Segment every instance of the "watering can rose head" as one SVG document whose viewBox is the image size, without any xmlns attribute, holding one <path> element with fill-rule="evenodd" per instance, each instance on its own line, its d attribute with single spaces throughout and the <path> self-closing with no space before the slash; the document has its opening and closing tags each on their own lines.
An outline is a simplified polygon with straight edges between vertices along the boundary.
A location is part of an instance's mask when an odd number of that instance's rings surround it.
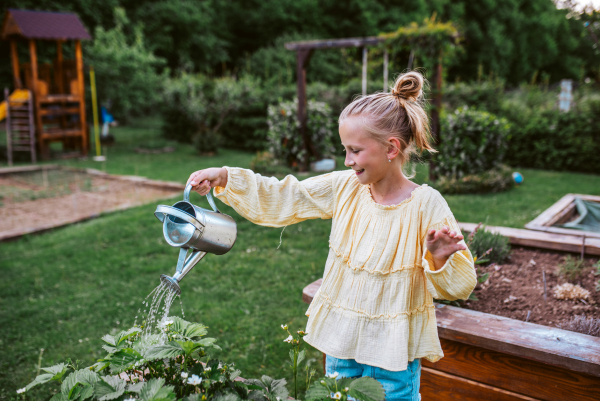
<svg viewBox="0 0 600 401">
<path fill-rule="evenodd" d="M 192 185 L 188 184 L 184 192 L 184 200 L 176 203 L 172 206 L 158 205 L 154 215 L 163 223 L 163 236 L 169 245 L 180 248 L 176 271 L 173 276 L 161 275 L 161 281 L 170 287 L 173 292 L 180 293 L 179 281 L 208 253 L 223 255 L 233 247 L 237 237 L 237 227 L 235 221 L 229 216 L 222 213 L 218 210 L 210 192 L 206 195 L 212 210 L 202 208 L 190 203 L 189 197 Z M 191 251 L 190 256 L 187 251 Z"/>
</svg>

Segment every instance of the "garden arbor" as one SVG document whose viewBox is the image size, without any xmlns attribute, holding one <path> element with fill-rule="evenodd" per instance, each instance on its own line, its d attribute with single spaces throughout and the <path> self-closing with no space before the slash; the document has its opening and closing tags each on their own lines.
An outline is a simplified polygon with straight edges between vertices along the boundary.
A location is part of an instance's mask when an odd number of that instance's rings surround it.
<svg viewBox="0 0 600 401">
<path fill-rule="evenodd" d="M 439 114 L 441 107 L 442 65 L 452 54 L 460 38 L 457 30 L 452 23 L 440 23 L 435 21 L 435 14 L 430 19 L 426 19 L 421 25 L 413 23 L 394 32 L 373 37 L 291 42 L 285 44 L 286 49 L 297 52 L 297 89 L 298 105 L 297 116 L 306 151 L 305 168 L 308 169 L 310 156 L 319 157 L 315 152 L 306 129 L 307 118 L 306 71 L 313 51 L 319 49 L 348 48 L 362 48 L 362 92 L 365 96 L 367 92 L 367 70 L 368 48 L 376 46 L 383 48 L 384 61 L 383 65 L 384 91 L 388 91 L 388 74 L 389 54 L 393 56 L 400 52 L 409 52 L 408 69 L 412 67 L 415 55 L 421 60 L 421 65 L 433 71 L 433 75 L 430 80 L 433 97 L 431 106 L 432 134 L 435 145 L 440 143 L 440 131 Z M 433 174 L 432 168 L 429 174 Z"/>
<path fill-rule="evenodd" d="M 66 149 L 79 149 L 79 154 L 86 155 L 88 151 L 88 140 L 85 110 L 84 77 L 81 40 L 90 39 L 90 36 L 77 16 L 71 13 L 45 12 L 9 9 L 5 14 L 1 34 L 1 38 L 10 42 L 11 59 L 15 89 L 28 89 L 33 96 L 35 133 L 37 145 L 44 159 L 49 157 L 49 143 L 61 141 Z M 56 42 L 56 57 L 52 63 L 38 64 L 37 41 L 42 41 L 45 46 L 49 42 Z M 20 63 L 16 46 L 19 42 L 28 44 L 30 63 Z M 74 41 L 74 59 L 64 59 L 63 54 L 63 45 L 64 41 Z"/>
</svg>

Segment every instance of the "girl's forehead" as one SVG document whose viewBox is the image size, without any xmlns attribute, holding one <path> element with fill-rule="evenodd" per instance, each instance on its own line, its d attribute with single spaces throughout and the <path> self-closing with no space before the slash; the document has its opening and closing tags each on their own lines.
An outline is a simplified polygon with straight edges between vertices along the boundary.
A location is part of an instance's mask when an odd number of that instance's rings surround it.
<svg viewBox="0 0 600 401">
<path fill-rule="evenodd" d="M 369 139 L 369 135 L 364 126 L 362 119 L 355 117 L 346 119 L 339 125 L 339 132 L 342 142 L 354 142 L 361 141 Z"/>
</svg>

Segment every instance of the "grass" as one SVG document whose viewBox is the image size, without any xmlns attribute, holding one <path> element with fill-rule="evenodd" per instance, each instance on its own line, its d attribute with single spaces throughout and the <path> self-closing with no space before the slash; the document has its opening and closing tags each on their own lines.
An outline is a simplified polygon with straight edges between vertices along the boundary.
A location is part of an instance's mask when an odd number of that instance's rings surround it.
<svg viewBox="0 0 600 401">
<path fill-rule="evenodd" d="M 102 356 L 100 337 L 109 332 L 129 327 L 133 322 L 143 299 L 157 285 L 159 274 L 174 272 L 178 252 L 163 241 L 160 224 L 153 215 L 155 204 L 115 213 L 40 235 L 31 235 L 12 242 L 0 243 L 0 269 L 3 279 L 0 283 L 0 399 L 15 399 L 16 391 L 35 377 L 40 349 L 44 348 L 42 365 L 47 366 L 69 357 L 81 360 L 84 367 Z M 186 318 L 209 325 L 209 335 L 216 337 L 223 348 L 218 357 L 236 363 L 246 377 L 257 377 L 263 374 L 291 379 L 285 336 L 279 324 L 289 324 L 291 329 L 304 328 L 306 306 L 301 300 L 302 287 L 322 276 L 327 253 L 330 222 L 318 220 L 309 221 L 280 230 L 252 225 L 220 202 L 219 207 L 238 222 L 238 240 L 233 250 L 224 256 L 208 255 L 182 282 L 183 306 Z M 565 194 L 571 192 L 600 195 L 600 176 L 569 173 L 521 170 L 525 178 L 525 184 L 507 193 L 484 195 L 454 195 L 445 197 L 458 220 L 466 222 L 487 221 L 488 225 L 522 226 Z M 200 157 L 188 145 L 177 145 L 176 152 L 156 155 L 136 154 L 134 148 L 144 144 L 155 147 L 166 143 L 159 138 L 157 125 L 151 120 L 142 125 L 112 129 L 118 142 L 108 150 L 108 161 L 104 165 L 91 161 L 60 161 L 70 166 L 99 168 L 115 174 L 136 174 L 158 179 L 184 182 L 192 171 L 210 166 L 229 165 L 248 167 L 252 154 L 225 149 L 214 157 Z M 320 366 L 321 354 L 309 348 L 307 358 L 315 366 Z M 416 182 L 424 182 L 427 175 L 426 166 L 418 166 Z M 193 194 L 192 202 L 208 207 L 203 198 Z M 177 315 L 181 313 L 176 301 L 171 312 Z M 47 391 L 38 390 L 37 400 Z"/>
</svg>

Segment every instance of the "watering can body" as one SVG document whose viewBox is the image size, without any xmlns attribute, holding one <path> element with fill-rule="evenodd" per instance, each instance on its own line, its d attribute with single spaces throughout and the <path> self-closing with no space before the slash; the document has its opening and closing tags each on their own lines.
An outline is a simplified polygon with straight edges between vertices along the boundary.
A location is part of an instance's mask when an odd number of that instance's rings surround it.
<svg viewBox="0 0 600 401">
<path fill-rule="evenodd" d="M 158 205 L 154 215 L 163 223 L 163 236 L 169 245 L 180 248 L 180 252 L 176 272 L 173 277 L 162 275 L 161 280 L 170 286 L 175 292 L 180 293 L 179 282 L 207 253 L 221 255 L 226 253 L 234 246 L 237 236 L 237 227 L 233 218 L 220 212 L 216 206 L 210 192 L 206 196 L 213 210 L 208 210 L 189 203 L 189 196 L 192 186 L 188 185 L 184 192 L 184 200 L 176 203 L 172 206 Z M 188 257 L 188 249 L 191 253 Z"/>
</svg>

